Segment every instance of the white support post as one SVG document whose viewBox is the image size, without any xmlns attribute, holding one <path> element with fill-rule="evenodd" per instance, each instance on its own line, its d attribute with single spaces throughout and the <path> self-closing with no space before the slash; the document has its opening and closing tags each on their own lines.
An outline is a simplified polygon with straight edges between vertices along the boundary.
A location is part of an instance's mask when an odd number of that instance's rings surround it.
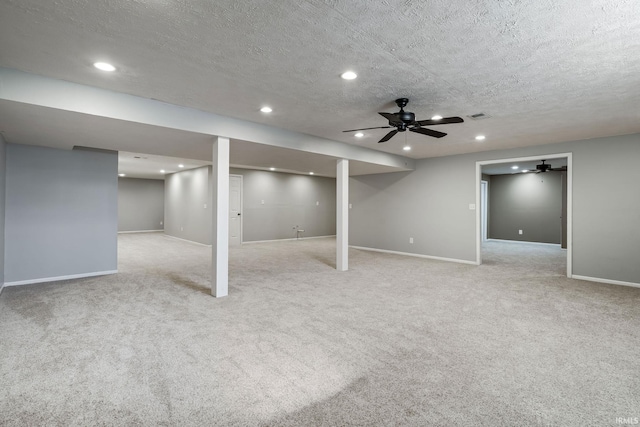
<svg viewBox="0 0 640 427">
<path fill-rule="evenodd" d="M 215 137 L 213 144 L 212 167 L 212 175 L 211 179 L 212 193 L 211 209 L 212 213 L 212 284 L 211 291 L 213 296 L 217 298 L 227 296 L 228 292 L 229 220 L 229 138 Z"/>
<path fill-rule="evenodd" d="M 337 250 L 336 269 L 339 271 L 348 271 L 348 225 L 349 221 L 348 218 L 349 208 L 348 204 L 349 196 L 349 161 L 345 159 L 341 159 L 337 161 L 337 176 L 336 180 L 337 188 L 336 194 L 337 198 L 336 209 L 337 213 L 336 224 L 336 238 Z"/>
</svg>

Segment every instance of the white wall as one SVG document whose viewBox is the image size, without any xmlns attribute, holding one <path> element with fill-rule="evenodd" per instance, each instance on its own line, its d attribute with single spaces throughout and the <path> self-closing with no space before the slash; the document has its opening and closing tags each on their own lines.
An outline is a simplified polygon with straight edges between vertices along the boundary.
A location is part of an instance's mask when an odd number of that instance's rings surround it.
<svg viewBox="0 0 640 427">
<path fill-rule="evenodd" d="M 5 278 L 7 283 L 44 281 L 62 277 L 112 272 L 117 269 L 117 174 L 118 162 L 117 153 L 79 150 L 69 151 L 23 145 L 7 144 L 5 256 Z"/>
<path fill-rule="evenodd" d="M 164 230 L 164 180 L 146 179 L 126 178 L 120 177 L 118 180 L 118 231 L 131 231 Z"/>
<path fill-rule="evenodd" d="M 413 172 L 374 175 L 351 178 L 350 244 L 474 262 L 476 237 L 475 212 L 469 209 L 469 204 L 475 204 L 476 186 L 476 161 L 501 159 L 573 152 L 573 274 L 600 279 L 636 283 L 640 283 L 640 264 L 637 260 L 640 249 L 640 199 L 636 188 L 640 178 L 637 161 L 640 157 L 640 134 L 568 142 L 516 149 L 477 153 L 420 160 Z M 415 244 L 409 244 L 409 236 L 415 237 Z"/>
</svg>

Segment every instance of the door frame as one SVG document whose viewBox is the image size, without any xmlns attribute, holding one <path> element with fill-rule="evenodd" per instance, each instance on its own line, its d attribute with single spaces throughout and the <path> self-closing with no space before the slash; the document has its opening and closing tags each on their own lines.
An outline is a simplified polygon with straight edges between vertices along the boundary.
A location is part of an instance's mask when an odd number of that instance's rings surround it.
<svg viewBox="0 0 640 427">
<path fill-rule="evenodd" d="M 573 193 L 573 175 L 572 153 L 561 153 L 524 157 L 496 159 L 492 160 L 476 161 L 476 206 L 480 206 L 481 198 L 481 192 L 480 188 L 482 179 L 482 165 L 530 161 L 548 160 L 560 158 L 567 158 L 567 258 L 566 262 L 567 270 L 566 274 L 568 278 L 572 278 L 572 264 L 573 244 L 572 233 L 573 211 L 572 203 Z M 481 253 L 482 234 L 481 223 L 481 214 L 480 209 L 476 209 L 476 265 L 482 264 Z"/>
<path fill-rule="evenodd" d="M 488 206 L 489 194 L 488 196 L 489 188 L 489 182 L 485 180 L 481 179 L 481 202 L 480 206 L 481 214 L 481 225 L 482 241 L 486 241 L 488 238 Z"/>
<path fill-rule="evenodd" d="M 239 209 L 240 215 L 240 245 L 244 244 L 243 243 L 243 219 L 244 215 L 243 208 L 243 196 L 244 192 L 243 183 L 243 175 L 237 174 L 229 174 L 229 177 L 239 177 L 240 179 L 240 205 Z"/>
</svg>

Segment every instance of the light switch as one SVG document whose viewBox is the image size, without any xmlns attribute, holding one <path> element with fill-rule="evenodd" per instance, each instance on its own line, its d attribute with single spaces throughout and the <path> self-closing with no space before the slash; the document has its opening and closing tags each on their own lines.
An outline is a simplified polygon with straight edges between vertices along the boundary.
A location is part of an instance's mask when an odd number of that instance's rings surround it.
<svg viewBox="0 0 640 427">
<path fill-rule="evenodd" d="M 352 205 L 350 202 L 349 204 L 349 209 L 353 208 L 352 207 Z"/>
<path fill-rule="evenodd" d="M 265 201 L 263 200 L 261 200 L 261 204 L 264 205 L 265 203 Z"/>
<path fill-rule="evenodd" d="M 316 201 L 316 206 L 319 206 L 319 201 Z"/>
<path fill-rule="evenodd" d="M 204 204 L 204 209 L 208 208 L 207 207 L 207 204 Z"/>
</svg>

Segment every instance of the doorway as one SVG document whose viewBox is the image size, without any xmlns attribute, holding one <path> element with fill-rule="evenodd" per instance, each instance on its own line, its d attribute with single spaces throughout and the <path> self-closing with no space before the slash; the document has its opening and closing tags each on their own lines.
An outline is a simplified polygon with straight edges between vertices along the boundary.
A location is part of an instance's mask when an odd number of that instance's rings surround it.
<svg viewBox="0 0 640 427">
<path fill-rule="evenodd" d="M 243 175 L 229 175 L 229 246 L 237 246 L 242 244 L 242 201 L 243 179 Z"/>
<path fill-rule="evenodd" d="M 566 218 L 566 276 L 572 278 L 572 176 L 572 153 L 559 153 L 537 156 L 499 159 L 476 162 L 476 205 L 481 207 L 476 212 L 476 264 L 482 264 L 482 257 L 481 253 L 486 227 L 483 227 L 483 221 L 486 216 L 482 214 L 484 209 L 488 204 L 488 198 L 483 201 L 482 171 L 484 166 L 495 165 L 499 166 L 506 163 L 537 162 L 542 160 L 565 159 L 567 163 L 566 182 L 566 215 L 563 206 L 562 219 Z"/>
</svg>

